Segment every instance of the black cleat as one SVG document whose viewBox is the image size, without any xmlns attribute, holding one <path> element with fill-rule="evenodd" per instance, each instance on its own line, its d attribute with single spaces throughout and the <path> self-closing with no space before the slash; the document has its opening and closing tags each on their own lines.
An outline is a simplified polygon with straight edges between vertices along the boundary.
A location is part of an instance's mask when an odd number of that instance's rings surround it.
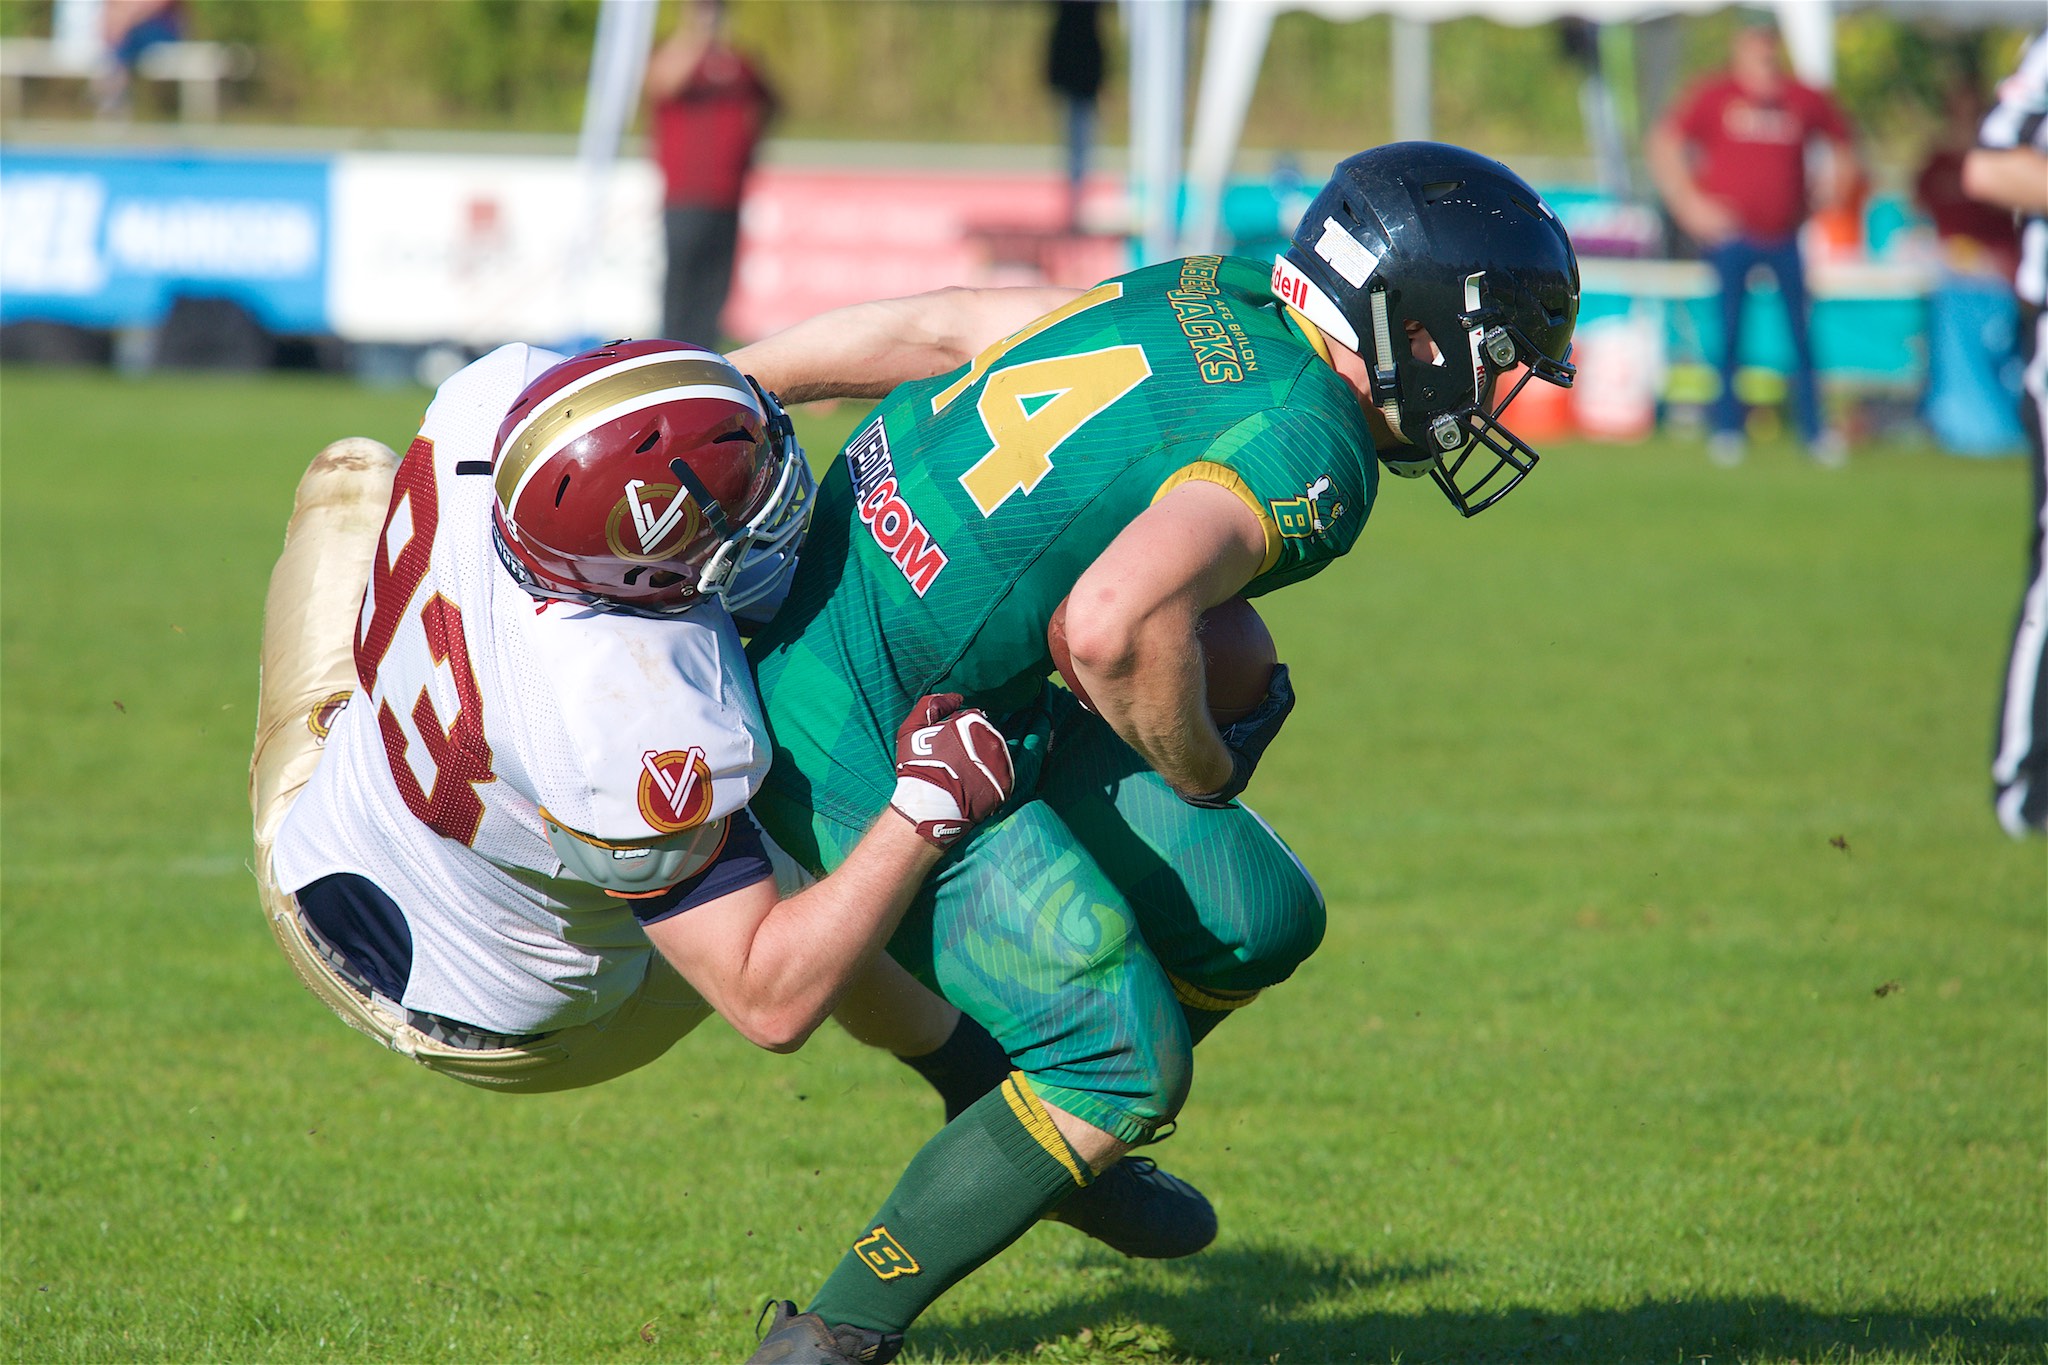
<svg viewBox="0 0 2048 1365">
<path fill-rule="evenodd" d="M 1192 1255 L 1206 1248 L 1216 1237 L 1218 1223 L 1213 1207 L 1196 1187 L 1162 1170 L 1149 1158 L 1128 1155 L 1044 1216 L 1074 1227 L 1130 1258 L 1171 1259 Z"/>
<path fill-rule="evenodd" d="M 815 1313 L 799 1313 L 793 1301 L 771 1300 L 763 1309 L 762 1318 L 769 1319 L 767 1331 L 762 1336 L 747 1365 L 887 1365 L 903 1347 L 902 1333 L 885 1333 L 844 1325 L 828 1325 Z"/>
</svg>

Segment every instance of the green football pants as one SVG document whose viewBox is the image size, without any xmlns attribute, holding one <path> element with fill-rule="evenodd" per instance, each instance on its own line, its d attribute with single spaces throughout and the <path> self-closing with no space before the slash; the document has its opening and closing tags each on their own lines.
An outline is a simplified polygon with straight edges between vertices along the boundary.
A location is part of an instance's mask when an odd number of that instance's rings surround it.
<svg viewBox="0 0 2048 1365">
<path fill-rule="evenodd" d="M 1053 720 L 1052 741 L 1035 788 L 959 845 L 924 886 L 888 947 L 897 961 L 988 1029 L 1044 1099 L 1127 1142 L 1141 1142 L 1177 1113 L 1189 1090 L 1193 1043 L 1226 1013 L 1287 976 L 1318 946 L 1325 926 L 1321 894 L 1304 867 L 1274 832 L 1242 805 L 1212 811 L 1185 804 L 1103 720 L 1082 710 L 1065 691 L 1048 687 L 1044 708 Z M 822 873 L 839 864 L 864 830 L 813 811 L 799 794 L 832 760 L 798 751 L 782 755 L 752 807 L 784 850 Z"/>
</svg>

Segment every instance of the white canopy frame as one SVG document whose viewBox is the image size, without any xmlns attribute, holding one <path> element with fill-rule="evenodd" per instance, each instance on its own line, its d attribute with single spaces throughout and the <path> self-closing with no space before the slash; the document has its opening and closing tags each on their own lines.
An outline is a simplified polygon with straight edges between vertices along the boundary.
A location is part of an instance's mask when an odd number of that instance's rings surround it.
<svg viewBox="0 0 2048 1365">
<path fill-rule="evenodd" d="M 1403 140 L 1429 136 L 1429 25 L 1447 19 L 1474 16 L 1523 27 L 1572 16 L 1607 24 L 1725 8 L 1731 0 L 1213 0 L 1188 166 L 1187 209 L 1179 245 L 1183 252 L 1212 252 L 1220 245 L 1222 199 L 1275 17 L 1289 10 L 1305 10 L 1339 23 L 1382 13 L 1393 16 L 1394 34 L 1391 79 L 1395 136 Z M 2043 12 L 2038 0 L 1773 0 L 1772 6 L 1798 76 L 1809 84 L 1831 88 L 1835 74 L 1835 17 L 1841 8 L 1878 6 L 1906 18 L 1966 29 L 1998 24 L 2038 27 Z M 1133 47 L 1134 66 L 1147 59 Z M 1126 0 L 1142 8 L 1149 0 Z"/>
<path fill-rule="evenodd" d="M 1179 248 L 1185 252 L 1210 252 L 1220 245 L 1222 197 L 1276 15 L 1301 9 L 1340 23 L 1386 13 L 1394 20 L 1392 72 L 1393 124 L 1397 140 L 1429 137 L 1430 24 L 1471 15 L 1514 26 L 1529 26 L 1573 15 L 1603 23 L 1645 19 L 1671 13 L 1725 8 L 1726 0 L 1213 0 L 1196 117 L 1189 155 L 1188 210 Z M 1776 0 L 1774 7 L 1797 73 L 1811 84 L 1832 86 L 1834 71 L 1833 7 L 1828 0 Z"/>
</svg>

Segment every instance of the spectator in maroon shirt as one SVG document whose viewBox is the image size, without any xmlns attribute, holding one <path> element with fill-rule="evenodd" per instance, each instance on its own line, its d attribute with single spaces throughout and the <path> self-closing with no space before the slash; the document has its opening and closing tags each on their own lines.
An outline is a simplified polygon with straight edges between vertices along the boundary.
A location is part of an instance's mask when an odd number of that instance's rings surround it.
<svg viewBox="0 0 2048 1365">
<path fill-rule="evenodd" d="M 1713 410 L 1710 451 L 1718 463 L 1733 465 L 1743 459 L 1745 414 L 1734 388 L 1747 279 L 1758 265 L 1772 273 L 1787 309 L 1794 351 L 1793 396 L 1798 428 L 1810 455 L 1820 463 L 1837 466 L 1846 459 L 1840 436 L 1823 427 L 1809 329 L 1809 302 L 1798 242 L 1799 229 L 1815 207 L 1844 200 L 1859 176 L 1850 126 L 1831 96 L 1793 80 L 1784 68 L 1776 32 L 1765 26 L 1741 29 L 1732 45 L 1729 69 L 1692 87 L 1652 131 L 1646 146 L 1651 173 L 1674 219 L 1699 245 L 1718 277 L 1724 338 L 1720 363 L 1721 392 Z M 1809 192 L 1805 159 L 1809 144 L 1819 138 L 1830 146 L 1829 172 L 1816 194 Z"/>
<path fill-rule="evenodd" d="M 1963 186 L 1966 156 L 1976 147 L 1978 128 L 1987 110 L 1972 63 L 1966 59 L 1961 70 L 1955 71 L 1943 94 L 1945 121 L 1914 181 L 1914 198 L 1932 221 L 1947 267 L 1965 274 L 1992 274 L 2009 281 L 2019 264 L 2019 235 L 2011 210 L 1971 197 Z"/>
<path fill-rule="evenodd" d="M 662 335 L 714 348 L 720 343 L 719 321 L 731 284 L 742 195 L 758 143 L 775 108 L 775 95 L 759 72 L 723 36 L 723 6 L 716 0 L 701 0 L 686 10 L 683 20 L 651 56 L 646 78 L 653 152 L 665 179 L 664 214 L 667 259 Z"/>
</svg>

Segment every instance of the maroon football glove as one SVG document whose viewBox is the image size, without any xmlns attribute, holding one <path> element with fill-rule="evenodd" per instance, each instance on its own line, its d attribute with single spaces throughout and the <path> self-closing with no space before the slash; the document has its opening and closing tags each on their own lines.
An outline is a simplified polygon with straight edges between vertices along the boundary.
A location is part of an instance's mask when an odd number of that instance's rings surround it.
<svg viewBox="0 0 2048 1365">
<path fill-rule="evenodd" d="M 897 784 L 890 806 L 914 825 L 919 835 L 940 849 L 948 848 L 974 825 L 991 814 L 1007 799 L 1015 776 L 1005 738 L 979 709 L 963 708 L 961 694 L 926 695 L 917 702 L 898 730 L 896 745 Z"/>
</svg>

